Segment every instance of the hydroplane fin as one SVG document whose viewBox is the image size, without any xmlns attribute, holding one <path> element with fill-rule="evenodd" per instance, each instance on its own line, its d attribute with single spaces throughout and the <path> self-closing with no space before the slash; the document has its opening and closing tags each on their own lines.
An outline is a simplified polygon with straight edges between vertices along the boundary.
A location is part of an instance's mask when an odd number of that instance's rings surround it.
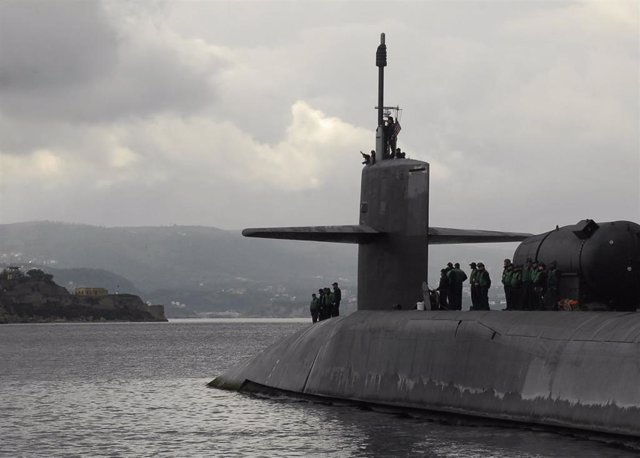
<svg viewBox="0 0 640 458">
<path fill-rule="evenodd" d="M 244 229 L 241 234 L 246 237 L 253 237 L 279 239 L 316 241 L 344 243 L 368 243 L 385 235 L 365 225 L 343 225 L 341 226 L 319 226 L 297 227 L 255 228 Z"/>
<path fill-rule="evenodd" d="M 529 233 L 506 232 L 498 231 L 474 230 L 447 228 L 429 227 L 428 232 L 428 244 L 452 244 L 475 243 L 488 243 L 511 242 L 521 241 L 534 235 Z"/>
<path fill-rule="evenodd" d="M 242 234 L 247 237 L 328 242 L 347 243 L 368 243 L 382 238 L 386 234 L 365 225 L 342 225 L 340 226 L 278 227 L 274 228 L 252 228 L 243 230 Z M 493 243 L 521 241 L 533 235 L 528 233 L 476 230 L 430 227 L 426 238 L 429 244 Z"/>
</svg>

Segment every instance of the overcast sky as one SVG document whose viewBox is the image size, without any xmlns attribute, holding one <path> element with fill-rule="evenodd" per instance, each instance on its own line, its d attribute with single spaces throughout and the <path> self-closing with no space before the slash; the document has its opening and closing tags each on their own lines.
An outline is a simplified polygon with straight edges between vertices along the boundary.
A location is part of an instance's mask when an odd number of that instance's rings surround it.
<svg viewBox="0 0 640 458">
<path fill-rule="evenodd" d="M 234 229 L 245 227 L 357 223 L 361 163 L 359 152 L 373 149 L 377 98 L 376 49 L 381 31 L 387 36 L 386 103 L 403 107 L 399 144 L 410 157 L 431 163 L 431 225 L 438 226 L 540 232 L 588 218 L 603 221 L 625 219 L 640 222 L 640 3 L 636 1 L 566 2 L 263 2 L 227 1 L 179 2 L 5 1 L 0 2 L 0 223 L 46 220 L 117 226 L 189 224 Z"/>
</svg>

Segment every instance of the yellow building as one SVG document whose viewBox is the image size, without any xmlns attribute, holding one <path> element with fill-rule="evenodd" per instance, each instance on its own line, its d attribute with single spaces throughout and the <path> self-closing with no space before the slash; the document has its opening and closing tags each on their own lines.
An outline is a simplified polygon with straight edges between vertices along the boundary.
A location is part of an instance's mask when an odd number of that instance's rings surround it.
<svg viewBox="0 0 640 458">
<path fill-rule="evenodd" d="M 108 295 L 108 290 L 104 288 L 90 287 L 79 287 L 75 289 L 75 296 L 104 296 Z"/>
</svg>

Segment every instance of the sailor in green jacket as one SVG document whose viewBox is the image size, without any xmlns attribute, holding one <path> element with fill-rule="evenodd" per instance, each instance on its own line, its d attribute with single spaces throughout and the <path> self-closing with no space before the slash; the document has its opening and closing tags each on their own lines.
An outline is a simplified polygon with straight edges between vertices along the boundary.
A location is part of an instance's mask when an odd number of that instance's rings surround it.
<svg viewBox="0 0 640 458">
<path fill-rule="evenodd" d="M 557 267 L 557 263 L 558 262 L 554 261 L 550 264 L 547 276 L 547 290 L 545 296 L 545 310 L 557 310 L 557 303 L 559 299 L 558 294 L 558 289 L 560 277 L 560 273 Z"/>
<path fill-rule="evenodd" d="M 511 279 L 513 268 L 513 266 L 510 259 L 505 259 L 503 263 L 502 283 L 504 288 L 506 303 L 506 310 L 510 310 L 513 308 L 511 290 Z"/>
<path fill-rule="evenodd" d="M 523 271 L 521 266 L 513 266 L 510 278 L 511 300 L 511 305 L 507 308 L 510 310 L 522 310 L 522 271 Z"/>
<path fill-rule="evenodd" d="M 479 305 L 476 309 L 483 310 L 490 310 L 488 298 L 488 292 L 491 285 L 491 281 L 490 276 L 483 263 L 479 262 L 477 265 L 478 271 L 477 276 L 477 280 L 479 287 L 479 297 L 480 301 Z"/>
<path fill-rule="evenodd" d="M 544 297 L 546 293 L 547 281 L 547 274 L 546 267 L 544 263 L 540 262 L 537 267 L 536 271 L 532 275 L 532 282 L 535 300 L 534 304 L 534 308 L 538 310 L 542 310 L 545 308 L 544 301 Z"/>
<path fill-rule="evenodd" d="M 532 302 L 531 304 L 532 288 L 532 275 L 534 270 L 532 258 L 527 258 L 525 265 L 522 269 L 522 283 L 521 306 L 521 310 L 527 310 L 531 309 Z"/>
</svg>

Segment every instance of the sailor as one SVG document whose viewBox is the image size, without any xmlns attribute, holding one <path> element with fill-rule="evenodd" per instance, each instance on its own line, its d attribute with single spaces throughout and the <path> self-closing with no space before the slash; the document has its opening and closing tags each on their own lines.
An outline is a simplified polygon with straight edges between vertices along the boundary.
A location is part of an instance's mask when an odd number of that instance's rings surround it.
<svg viewBox="0 0 640 458">
<path fill-rule="evenodd" d="M 363 153 L 361 150 L 360 153 L 362 155 L 363 159 L 362 165 L 370 165 L 371 163 L 371 157 L 369 154 Z"/>
<path fill-rule="evenodd" d="M 528 291 L 528 295 L 527 302 L 529 310 L 537 310 L 539 307 L 538 295 L 535 289 L 534 280 L 537 275 L 538 267 L 538 261 L 533 259 L 531 266 L 531 279 L 530 286 Z"/>
<path fill-rule="evenodd" d="M 474 311 L 479 303 L 478 299 L 479 297 L 479 285 L 477 281 L 477 266 L 475 262 L 471 262 L 469 265 L 471 269 L 470 275 L 469 276 L 470 286 L 471 300 L 472 304 L 470 309 Z"/>
<path fill-rule="evenodd" d="M 460 263 L 455 263 L 454 267 L 447 274 L 449 282 L 449 305 L 451 310 L 461 310 L 463 282 L 467 280 L 467 275 L 460 268 Z"/>
<path fill-rule="evenodd" d="M 341 299 L 341 290 L 338 286 L 338 285 L 337 281 L 332 284 L 333 288 L 333 297 L 332 312 L 331 317 L 335 317 L 339 316 L 339 310 Z"/>
<path fill-rule="evenodd" d="M 529 310 L 531 307 L 530 301 L 532 286 L 533 262 L 531 258 L 527 258 L 524 266 L 522 269 L 522 280 L 521 305 L 521 310 Z"/>
<path fill-rule="evenodd" d="M 506 310 L 511 310 L 513 305 L 511 298 L 511 293 L 510 278 L 512 274 L 513 267 L 510 259 L 506 258 L 508 259 L 504 259 L 503 264 L 502 283 L 504 288 L 506 304 Z"/>
<path fill-rule="evenodd" d="M 547 274 L 547 290 L 545 296 L 545 310 L 558 310 L 558 304 L 557 304 L 559 297 L 558 290 L 560 278 L 560 273 L 557 267 L 557 262 L 553 261 L 550 265 Z"/>
<path fill-rule="evenodd" d="M 330 289 L 331 288 L 326 287 L 325 289 L 324 287 L 325 305 L 325 314 L 326 318 L 330 318 L 332 315 L 333 305 L 334 299 L 333 294 Z"/>
<path fill-rule="evenodd" d="M 388 116 L 386 125 L 385 126 L 385 136 L 387 143 L 385 150 L 389 151 L 389 158 L 393 158 L 395 154 L 397 137 L 397 134 L 395 134 L 395 124 L 394 120 L 392 116 Z"/>
<path fill-rule="evenodd" d="M 477 275 L 477 279 L 479 286 L 479 295 L 480 303 L 478 309 L 483 310 L 490 310 L 488 298 L 488 292 L 491 285 L 491 281 L 490 276 L 483 263 L 479 262 L 477 265 L 478 271 Z"/>
<path fill-rule="evenodd" d="M 448 301 L 449 281 L 447 275 L 447 269 L 441 269 L 441 274 L 439 282 L 439 286 L 435 289 L 439 292 L 439 310 L 445 310 L 449 309 Z"/>
<path fill-rule="evenodd" d="M 371 159 L 371 163 L 372 165 L 376 163 L 376 154 L 375 150 L 371 150 L 370 155 Z"/>
<path fill-rule="evenodd" d="M 510 303 L 507 309 L 510 310 L 522 310 L 522 266 L 513 265 L 511 275 L 509 279 L 510 283 L 510 295 L 511 293 Z"/>
<path fill-rule="evenodd" d="M 326 307 L 326 300 L 323 287 L 318 290 L 318 308 L 319 320 L 321 321 L 327 318 Z"/>
<path fill-rule="evenodd" d="M 310 304 L 310 311 L 312 319 L 312 322 L 315 323 L 318 321 L 319 308 L 318 299 L 317 295 L 313 292 L 312 297 Z"/>
<path fill-rule="evenodd" d="M 542 310 L 545 308 L 545 304 L 544 297 L 546 293 L 547 279 L 547 274 L 546 267 L 544 263 L 540 262 L 537 267 L 537 269 L 534 273 L 532 277 L 533 288 L 535 293 L 536 307 L 537 310 Z"/>
</svg>

